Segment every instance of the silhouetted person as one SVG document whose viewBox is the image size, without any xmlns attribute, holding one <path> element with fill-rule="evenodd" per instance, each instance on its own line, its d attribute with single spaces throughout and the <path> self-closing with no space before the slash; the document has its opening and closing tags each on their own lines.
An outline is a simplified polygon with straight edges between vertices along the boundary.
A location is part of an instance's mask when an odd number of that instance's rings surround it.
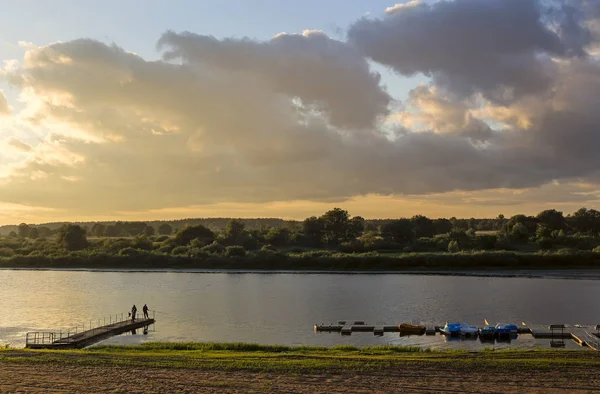
<svg viewBox="0 0 600 394">
<path fill-rule="evenodd" d="M 134 304 L 131 311 L 132 321 L 133 322 L 135 322 L 136 314 L 137 313 L 137 309 L 135 305 L 136 304 Z"/>
<path fill-rule="evenodd" d="M 144 318 L 147 319 L 149 318 L 148 311 L 149 310 L 146 304 L 145 303 L 143 307 L 142 311 L 143 309 Z"/>
</svg>

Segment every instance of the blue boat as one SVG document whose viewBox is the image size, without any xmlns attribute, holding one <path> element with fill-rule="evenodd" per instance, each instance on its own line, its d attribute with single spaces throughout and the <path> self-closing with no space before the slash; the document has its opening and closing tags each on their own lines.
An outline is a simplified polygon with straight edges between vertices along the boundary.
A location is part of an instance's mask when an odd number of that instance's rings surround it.
<svg viewBox="0 0 600 394">
<path fill-rule="evenodd" d="M 482 338 L 487 339 L 491 339 L 495 338 L 496 334 L 496 327 L 487 325 L 479 329 L 479 336 Z"/>
<path fill-rule="evenodd" d="M 442 334 L 450 336 L 460 336 L 461 332 L 461 324 L 459 323 L 446 323 L 444 327 L 440 330 Z"/>
<path fill-rule="evenodd" d="M 518 329 L 516 325 L 514 324 L 497 324 L 495 327 L 497 336 L 509 336 L 518 334 Z"/>
</svg>

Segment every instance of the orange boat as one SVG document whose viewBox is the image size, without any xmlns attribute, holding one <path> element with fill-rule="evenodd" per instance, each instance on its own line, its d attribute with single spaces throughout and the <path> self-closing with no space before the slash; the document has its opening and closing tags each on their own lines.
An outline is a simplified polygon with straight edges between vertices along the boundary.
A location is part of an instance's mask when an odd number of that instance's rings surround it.
<svg viewBox="0 0 600 394">
<path fill-rule="evenodd" d="M 421 325 L 416 325 L 405 323 L 398 325 L 398 329 L 400 330 L 400 334 L 403 335 L 421 335 L 425 334 L 426 328 L 425 326 Z"/>
</svg>

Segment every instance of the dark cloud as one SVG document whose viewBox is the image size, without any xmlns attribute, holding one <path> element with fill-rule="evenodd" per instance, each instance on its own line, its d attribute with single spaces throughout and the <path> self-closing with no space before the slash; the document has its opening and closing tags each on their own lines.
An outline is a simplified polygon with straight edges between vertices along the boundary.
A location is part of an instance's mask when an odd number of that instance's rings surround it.
<svg viewBox="0 0 600 394">
<path fill-rule="evenodd" d="M 168 60 L 175 58 L 181 58 L 193 64 L 202 64 L 233 72 L 251 73 L 259 77 L 272 86 L 275 91 L 300 98 L 304 104 L 327 113 L 333 125 L 341 127 L 359 128 L 372 127 L 380 116 L 387 114 L 390 97 L 380 85 L 380 75 L 371 71 L 367 62 L 360 53 L 346 43 L 335 40 L 318 31 L 307 31 L 302 34 L 280 34 L 266 42 L 259 42 L 248 39 L 227 39 L 219 40 L 211 36 L 203 36 L 187 32 L 179 34 L 172 32 L 165 33 L 158 42 L 158 48 L 168 49 L 164 56 Z"/>
<path fill-rule="evenodd" d="M 348 33 L 349 40 L 373 60 L 389 66 L 404 76 L 422 73 L 433 76 L 440 84 L 449 85 L 454 92 L 465 95 L 481 91 L 489 97 L 504 101 L 515 96 L 543 91 L 550 84 L 549 63 L 539 54 L 564 55 L 567 51 L 559 36 L 541 22 L 541 11 L 537 0 L 456 0 L 436 2 L 430 5 L 425 3 L 391 9 L 383 19 L 373 19 L 363 18 L 351 26 Z"/>
</svg>

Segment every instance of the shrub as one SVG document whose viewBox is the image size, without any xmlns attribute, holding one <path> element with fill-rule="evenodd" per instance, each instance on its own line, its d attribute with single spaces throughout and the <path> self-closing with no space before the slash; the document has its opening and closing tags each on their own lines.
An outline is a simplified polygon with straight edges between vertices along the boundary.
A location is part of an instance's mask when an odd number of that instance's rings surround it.
<svg viewBox="0 0 600 394">
<path fill-rule="evenodd" d="M 0 257 L 10 257 L 14 256 L 14 251 L 11 249 L 7 247 L 2 247 L 4 248 L 0 248 Z"/>
<path fill-rule="evenodd" d="M 158 248 L 157 251 L 161 253 L 171 254 L 175 246 L 171 244 L 164 244 Z"/>
<path fill-rule="evenodd" d="M 344 242 L 340 244 L 338 248 L 341 252 L 348 253 L 357 253 L 364 252 L 365 250 L 364 246 L 361 242 L 357 241 L 347 241 L 349 242 Z"/>
<path fill-rule="evenodd" d="M 201 248 L 202 251 L 212 254 L 223 254 L 225 251 L 225 247 L 216 241 L 212 241 L 214 242 Z"/>
<path fill-rule="evenodd" d="M 122 256 L 140 256 L 146 254 L 143 250 L 138 249 L 131 247 L 126 247 L 128 248 L 121 249 L 118 254 Z"/>
<path fill-rule="evenodd" d="M 139 237 L 135 237 L 131 243 L 131 247 L 135 249 L 150 250 L 152 249 L 152 243 L 148 238 L 144 237 L 141 237 L 137 236 Z"/>
<path fill-rule="evenodd" d="M 457 241 L 453 240 L 449 242 L 448 247 L 448 251 L 451 253 L 456 253 L 460 251 L 460 248 Z"/>
<path fill-rule="evenodd" d="M 173 248 L 171 252 L 172 255 L 187 255 L 188 253 L 188 248 L 185 246 L 180 246 Z"/>
<path fill-rule="evenodd" d="M 232 245 L 234 246 L 230 246 L 226 247 L 225 254 L 228 257 L 232 257 L 236 256 L 238 257 L 242 257 L 246 256 L 246 251 L 243 246 L 236 245 Z"/>
<path fill-rule="evenodd" d="M 166 235 L 164 235 L 156 237 L 154 241 L 157 242 L 163 242 L 169 239 L 170 238 Z"/>
<path fill-rule="evenodd" d="M 211 256 L 211 254 L 198 248 L 190 248 L 189 252 L 189 256 L 198 259 L 203 259 L 207 258 Z"/>
</svg>

